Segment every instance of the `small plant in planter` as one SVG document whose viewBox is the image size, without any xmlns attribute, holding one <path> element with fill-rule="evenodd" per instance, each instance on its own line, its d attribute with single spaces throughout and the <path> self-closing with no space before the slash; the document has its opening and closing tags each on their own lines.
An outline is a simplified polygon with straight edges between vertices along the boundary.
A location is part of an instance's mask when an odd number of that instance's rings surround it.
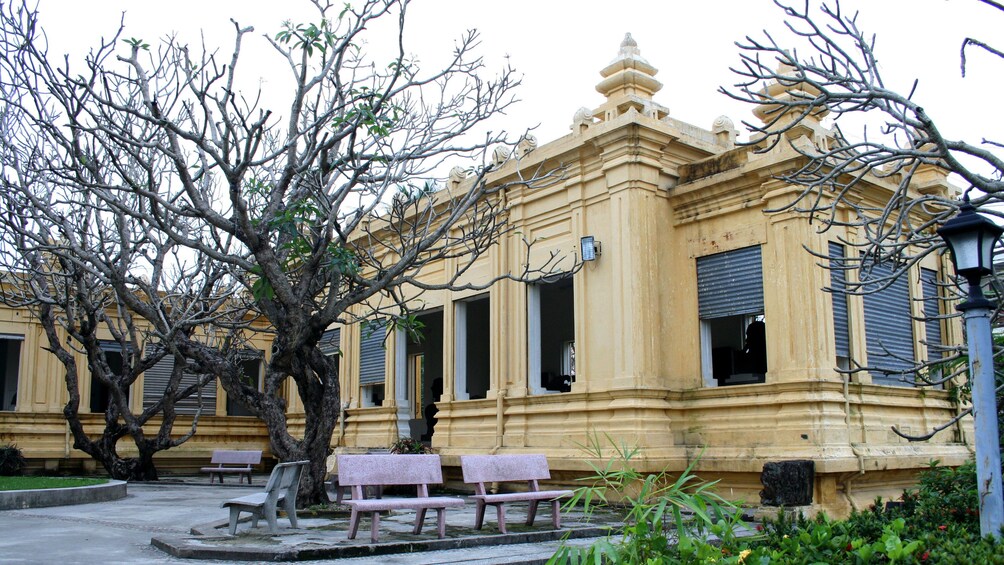
<svg viewBox="0 0 1004 565">
<path fill-rule="evenodd" d="M 0 476 L 18 476 L 22 475 L 26 465 L 26 461 L 20 449 L 14 444 L 9 444 L 5 446 L 0 446 Z"/>
<path fill-rule="evenodd" d="M 420 441 L 407 437 L 402 437 L 391 445 L 390 452 L 394 454 L 428 454 L 432 453 L 432 449 Z"/>
</svg>

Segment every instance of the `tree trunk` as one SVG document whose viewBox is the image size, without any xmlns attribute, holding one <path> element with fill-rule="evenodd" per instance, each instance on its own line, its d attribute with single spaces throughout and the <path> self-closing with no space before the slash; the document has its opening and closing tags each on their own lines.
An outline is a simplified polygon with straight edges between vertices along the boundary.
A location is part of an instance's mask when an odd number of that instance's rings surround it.
<svg viewBox="0 0 1004 565">
<path fill-rule="evenodd" d="M 302 475 L 296 504 L 301 507 L 329 502 L 325 485 L 327 457 L 331 454 L 331 439 L 339 418 L 340 390 L 336 365 L 332 360 L 324 356 L 316 346 L 296 348 L 297 355 L 288 358 L 288 366 L 283 366 L 284 359 L 281 350 L 272 360 L 277 363 L 276 369 L 292 376 L 304 408 L 304 430 L 302 439 L 290 437 L 283 406 L 279 403 L 267 402 L 262 418 L 268 429 L 273 453 L 283 462 L 307 460 L 307 464 Z"/>
<path fill-rule="evenodd" d="M 131 481 L 156 481 L 159 479 L 157 471 L 152 459 L 152 455 L 133 458 L 122 458 L 115 455 L 102 463 L 113 479 Z"/>
</svg>

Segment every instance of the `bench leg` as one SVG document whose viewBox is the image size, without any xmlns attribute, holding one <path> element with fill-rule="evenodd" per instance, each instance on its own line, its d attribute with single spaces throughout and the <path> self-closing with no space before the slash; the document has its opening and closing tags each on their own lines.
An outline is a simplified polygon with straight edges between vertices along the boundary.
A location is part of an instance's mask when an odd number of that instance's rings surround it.
<svg viewBox="0 0 1004 565">
<path fill-rule="evenodd" d="M 283 508 L 290 522 L 291 528 L 296 529 L 298 528 L 295 500 L 284 499 L 283 504 Z"/>
<path fill-rule="evenodd" d="M 497 511 L 497 515 L 498 525 L 499 529 L 502 534 L 507 534 L 505 519 L 505 507 L 504 503 L 500 503 L 496 505 Z"/>
<path fill-rule="evenodd" d="M 554 500 L 551 502 L 552 506 L 552 524 L 555 529 L 560 529 L 560 503 L 558 500 Z"/>
<path fill-rule="evenodd" d="M 378 542 L 378 536 L 380 516 L 380 512 L 371 512 L 371 542 L 375 544 Z"/>
<path fill-rule="evenodd" d="M 481 530 L 483 526 L 484 516 L 486 508 L 486 504 L 481 500 L 476 500 L 476 520 L 475 527 L 477 530 Z"/>
<path fill-rule="evenodd" d="M 272 507 L 273 508 L 264 508 L 263 512 L 268 523 L 270 534 L 277 534 L 278 527 L 277 524 L 277 512 L 276 508 Z"/>
<path fill-rule="evenodd" d="M 234 506 L 230 506 L 229 527 L 229 534 L 233 536 L 236 532 L 237 524 L 239 519 L 240 509 Z"/>
<path fill-rule="evenodd" d="M 535 520 L 536 515 L 538 508 L 539 500 L 531 500 L 528 507 L 526 525 L 528 526 L 532 526 Z"/>
<path fill-rule="evenodd" d="M 350 518 L 349 531 L 348 535 L 348 539 L 355 539 L 357 532 L 359 524 L 360 517 L 360 513 L 354 508 L 352 508 Z"/>
<path fill-rule="evenodd" d="M 416 511 L 416 519 L 415 526 L 412 533 L 416 535 L 420 534 L 423 526 L 426 515 L 427 509 L 423 508 Z"/>
<path fill-rule="evenodd" d="M 439 539 L 445 538 L 445 508 L 437 508 L 437 519 L 438 535 Z"/>
</svg>

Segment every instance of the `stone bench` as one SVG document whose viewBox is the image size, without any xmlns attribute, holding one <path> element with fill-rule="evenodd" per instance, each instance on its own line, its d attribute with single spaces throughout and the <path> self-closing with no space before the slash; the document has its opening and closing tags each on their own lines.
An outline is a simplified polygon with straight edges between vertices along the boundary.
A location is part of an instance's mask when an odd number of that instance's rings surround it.
<svg viewBox="0 0 1004 565">
<path fill-rule="evenodd" d="M 214 466 L 202 467 L 201 472 L 210 473 L 210 484 L 218 476 L 221 483 L 224 483 L 224 474 L 238 474 L 239 484 L 244 476 L 250 486 L 254 465 L 259 465 L 263 451 L 214 450 L 211 461 Z"/>
<path fill-rule="evenodd" d="M 460 457 L 464 482 L 475 486 L 475 494 L 472 498 L 477 502 L 475 528 L 480 530 L 483 525 L 486 506 L 493 505 L 497 508 L 498 525 L 501 533 L 507 533 L 505 521 L 505 504 L 509 502 L 529 502 L 526 525 L 533 526 L 538 506 L 541 501 L 550 501 L 552 509 L 552 522 L 555 529 L 560 528 L 560 499 L 571 496 L 572 490 L 540 490 L 538 481 L 549 479 L 550 474 L 546 456 L 542 454 L 530 454 L 524 455 L 514 454 L 512 455 L 472 455 Z M 488 494 L 485 484 L 495 482 L 526 482 L 528 491 L 496 494 Z"/>
<path fill-rule="evenodd" d="M 416 519 L 413 534 L 420 534 L 427 510 L 434 509 L 437 513 L 438 537 L 445 538 L 445 508 L 463 507 L 464 501 L 459 497 L 429 496 L 428 485 L 443 483 L 441 463 L 438 455 L 390 455 L 337 455 L 339 484 L 351 488 L 353 499 L 345 502 L 351 509 L 348 539 L 355 539 L 361 515 L 368 512 L 371 516 L 371 542 L 378 543 L 379 513 L 394 510 L 416 510 Z M 416 486 L 417 494 L 416 498 L 398 498 L 364 499 L 363 492 L 367 486 Z"/>
<path fill-rule="evenodd" d="M 265 491 L 229 500 L 221 504 L 221 507 L 229 507 L 230 511 L 229 520 L 229 535 L 235 535 L 237 523 L 241 512 L 247 512 L 252 514 L 252 528 L 257 527 L 258 521 L 263 515 L 268 523 L 270 533 L 274 535 L 277 531 L 277 511 L 280 506 L 286 513 L 292 528 L 297 528 L 296 501 L 300 476 L 303 468 L 309 461 L 279 463 L 273 470 L 266 484 Z"/>
</svg>

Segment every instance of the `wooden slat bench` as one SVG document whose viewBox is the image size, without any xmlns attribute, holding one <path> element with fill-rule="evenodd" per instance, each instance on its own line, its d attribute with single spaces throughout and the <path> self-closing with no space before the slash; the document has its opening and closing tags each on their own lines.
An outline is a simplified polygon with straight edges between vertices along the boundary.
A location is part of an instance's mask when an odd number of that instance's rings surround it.
<svg viewBox="0 0 1004 565">
<path fill-rule="evenodd" d="M 526 525 L 533 526 L 538 505 L 542 501 L 550 501 L 552 509 L 552 523 L 555 529 L 560 528 L 560 499 L 572 495 L 572 490 L 540 490 L 538 481 L 549 479 L 550 474 L 546 456 L 542 454 L 512 455 L 473 455 L 460 457 L 464 483 L 474 484 L 475 492 L 474 499 L 477 505 L 475 529 L 481 530 L 487 505 L 496 505 L 499 529 L 502 534 L 507 533 L 505 521 L 505 502 L 529 502 Z M 528 491 L 497 494 L 488 494 L 485 484 L 494 482 L 526 482 Z"/>
<path fill-rule="evenodd" d="M 439 496 L 429 497 L 428 485 L 443 483 L 441 463 L 438 455 L 391 455 L 337 455 L 339 483 L 352 489 L 352 500 L 345 502 L 351 509 L 348 539 L 355 539 L 361 515 L 368 512 L 371 516 L 371 542 L 378 543 L 379 514 L 393 510 L 408 509 L 417 511 L 414 533 L 420 535 L 427 510 L 434 509 L 437 513 L 438 538 L 445 538 L 445 508 L 463 507 L 464 502 L 462 498 Z M 417 498 L 398 498 L 364 499 L 363 490 L 369 486 L 388 486 L 393 485 L 414 485 L 417 489 Z"/>
<path fill-rule="evenodd" d="M 277 510 L 281 506 L 286 513 L 292 528 L 297 528 L 296 501 L 300 476 L 303 468 L 309 461 L 279 463 L 273 470 L 266 484 L 265 491 L 229 500 L 221 504 L 221 507 L 229 507 L 230 511 L 229 522 L 229 535 L 235 535 L 240 512 L 247 512 L 252 514 L 252 528 L 257 527 L 258 521 L 263 515 L 268 522 L 270 534 L 277 534 Z"/>
<path fill-rule="evenodd" d="M 262 451 L 214 450 L 211 461 L 214 466 L 202 467 L 200 471 L 210 474 L 210 484 L 218 476 L 221 483 L 224 483 L 224 474 L 238 474 L 239 484 L 242 478 L 246 476 L 249 486 L 251 482 L 253 467 L 261 462 Z"/>
</svg>

